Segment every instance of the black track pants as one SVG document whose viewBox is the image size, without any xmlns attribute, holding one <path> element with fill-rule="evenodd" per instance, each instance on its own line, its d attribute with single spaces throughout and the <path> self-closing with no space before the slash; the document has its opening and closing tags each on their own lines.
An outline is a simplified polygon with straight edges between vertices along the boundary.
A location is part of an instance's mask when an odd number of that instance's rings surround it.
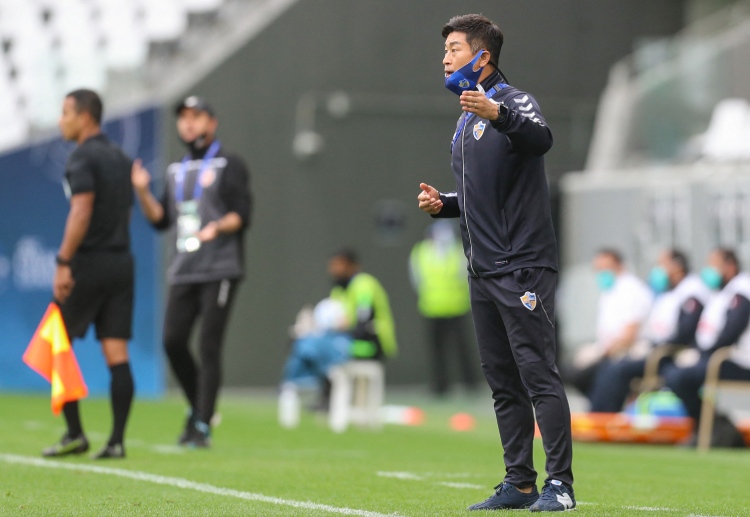
<svg viewBox="0 0 750 517">
<path fill-rule="evenodd" d="M 556 479 L 570 486 L 573 484 L 572 463 L 572 443 L 569 405 L 555 361 L 556 353 L 554 318 L 557 272 L 543 268 L 526 268 L 498 277 L 470 278 L 472 311 L 483 372 L 492 391 L 497 422 L 503 446 L 506 471 L 505 481 L 519 488 L 526 488 L 536 483 L 537 475 L 533 463 L 534 418 L 535 414 L 540 429 L 547 458 L 546 469 L 549 479 Z"/>
<path fill-rule="evenodd" d="M 212 282 L 174 285 L 170 287 L 164 325 L 164 346 L 172 369 L 198 419 L 208 424 L 214 413 L 221 381 L 221 354 L 225 330 L 238 282 L 233 280 L 223 280 Z M 189 350 L 189 340 L 194 325 L 199 318 L 201 322 L 199 345 L 200 366 L 197 366 Z"/>
</svg>

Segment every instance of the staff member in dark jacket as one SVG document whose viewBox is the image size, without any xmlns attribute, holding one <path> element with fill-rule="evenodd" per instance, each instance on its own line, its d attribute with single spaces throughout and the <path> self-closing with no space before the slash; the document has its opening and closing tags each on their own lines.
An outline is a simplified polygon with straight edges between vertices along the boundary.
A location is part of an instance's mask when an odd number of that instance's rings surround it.
<svg viewBox="0 0 750 517">
<path fill-rule="evenodd" d="M 717 248 L 709 255 L 706 267 L 701 272 L 702 279 L 711 290 L 716 292 L 707 303 L 700 317 L 695 336 L 696 349 L 686 352 L 664 371 L 665 383 L 682 401 L 688 414 L 697 425 L 700 420 L 702 407 L 701 390 L 705 380 L 709 359 L 713 353 L 721 348 L 734 347 L 729 359 L 720 364 L 719 378 L 723 380 L 750 381 L 750 274 L 742 271 L 736 254 L 731 249 Z M 736 430 L 732 429 L 732 434 L 737 435 Z M 724 416 L 723 421 L 729 423 Z M 743 442 L 738 440 L 739 446 Z"/>
<path fill-rule="evenodd" d="M 482 15 L 456 16 L 443 27 L 442 36 L 446 38 L 444 64 L 446 87 L 459 95 L 463 113 L 458 122 L 451 147 L 456 192 L 442 193 L 423 182 L 418 199 L 420 208 L 435 217 L 459 217 L 470 280 L 471 304 L 483 371 L 493 393 L 495 413 L 502 441 L 507 474 L 489 499 L 471 506 L 470 510 L 529 508 L 533 511 L 561 511 L 574 508 L 570 412 L 563 385 L 555 363 L 556 349 L 554 325 L 555 292 L 557 275 L 557 244 L 552 223 L 543 156 L 552 146 L 552 137 L 534 97 L 507 84 L 496 66 L 504 37 L 498 27 Z M 533 457 L 534 419 L 535 411 L 546 453 L 548 477 L 540 495 L 537 491 Z"/>
<path fill-rule="evenodd" d="M 168 271 L 169 292 L 164 325 L 164 345 L 172 368 L 190 404 L 190 412 L 179 444 L 207 448 L 210 444 L 210 420 L 214 413 L 221 380 L 221 352 L 226 325 L 239 282 L 244 274 L 243 235 L 249 224 L 251 204 L 248 172 L 241 158 L 227 152 L 215 137 L 218 122 L 211 107 L 204 98 L 190 96 L 176 106 L 178 134 L 190 151 L 181 161 L 171 164 L 167 171 L 166 189 L 160 202 L 149 191 L 150 175 L 137 160 L 132 169 L 132 182 L 144 214 L 157 229 L 175 228 L 175 249 Z M 199 369 L 188 349 L 190 333 L 198 318 L 202 320 L 199 346 L 201 364 Z"/>
<path fill-rule="evenodd" d="M 70 338 L 83 338 L 92 322 L 111 374 L 111 401 L 113 417 L 113 429 L 107 444 L 93 457 L 97 459 L 125 457 L 124 434 L 134 392 L 127 345 L 131 335 L 134 287 L 134 264 L 130 249 L 129 221 L 133 198 L 129 177 L 132 161 L 100 131 L 103 103 L 97 93 L 82 88 L 66 95 L 59 124 L 63 138 L 79 145 L 70 155 L 65 172 L 66 193 L 70 200 L 70 211 L 67 218 L 64 235 L 56 259 L 57 264 L 53 288 Z M 84 434 L 77 401 L 65 403 L 63 409 L 68 431 L 60 442 L 42 452 L 44 456 L 58 456 L 83 453 L 88 450 L 89 444 Z"/>
</svg>

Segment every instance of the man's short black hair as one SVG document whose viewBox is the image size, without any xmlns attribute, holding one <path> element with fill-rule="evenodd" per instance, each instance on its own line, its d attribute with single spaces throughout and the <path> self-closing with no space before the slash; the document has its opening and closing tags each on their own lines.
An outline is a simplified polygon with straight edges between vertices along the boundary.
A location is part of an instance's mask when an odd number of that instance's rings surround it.
<svg viewBox="0 0 750 517">
<path fill-rule="evenodd" d="M 674 248 L 668 251 L 670 260 L 679 266 L 686 275 L 690 272 L 690 263 L 688 258 L 686 254 L 680 250 Z"/>
<path fill-rule="evenodd" d="M 86 89 L 78 89 L 68 93 L 66 96 L 74 99 L 76 104 L 76 111 L 79 113 L 85 112 L 89 114 L 94 121 L 99 125 L 101 124 L 103 109 L 103 104 L 99 95 L 92 90 Z"/>
<path fill-rule="evenodd" d="M 614 260 L 616 264 L 621 265 L 623 264 L 624 260 L 623 256 L 621 252 L 613 248 L 600 248 L 596 253 L 596 255 L 603 255 L 608 256 Z"/>
<path fill-rule="evenodd" d="M 499 27 L 490 20 L 484 16 L 479 14 L 467 14 L 453 17 L 442 27 L 442 37 L 445 38 L 453 32 L 460 32 L 466 34 L 466 40 L 470 47 L 473 54 L 476 54 L 481 48 L 490 52 L 490 62 L 496 69 L 504 39 L 503 34 Z"/>
<path fill-rule="evenodd" d="M 353 265 L 358 265 L 360 264 L 358 255 L 355 251 L 349 248 L 341 248 L 331 255 L 331 259 L 336 258 L 341 258 L 345 260 L 349 263 Z"/>
<path fill-rule="evenodd" d="M 725 264 L 733 265 L 739 273 L 741 270 L 741 266 L 737 255 L 734 250 L 727 248 L 718 248 L 717 250 L 720 254 Z"/>
</svg>

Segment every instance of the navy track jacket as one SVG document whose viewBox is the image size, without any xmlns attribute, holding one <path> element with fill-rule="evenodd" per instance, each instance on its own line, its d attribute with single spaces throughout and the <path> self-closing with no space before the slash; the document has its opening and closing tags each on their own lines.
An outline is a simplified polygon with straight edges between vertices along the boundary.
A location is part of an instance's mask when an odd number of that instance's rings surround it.
<svg viewBox="0 0 750 517">
<path fill-rule="evenodd" d="M 481 83 L 487 93 L 498 83 L 503 87 L 492 96 L 493 101 L 504 103 L 508 108 L 508 116 L 501 122 L 482 119 L 475 115 L 464 112 L 458 122 L 452 152 L 452 168 L 456 181 L 457 191 L 439 194 L 444 206 L 435 218 L 459 217 L 469 274 L 478 277 L 499 276 L 521 268 L 542 267 L 558 271 L 557 244 L 551 216 L 549 193 L 544 167 L 543 155 L 552 147 L 552 134 L 547 126 L 535 99 L 529 94 L 502 83 L 500 74 L 495 72 Z"/>
</svg>

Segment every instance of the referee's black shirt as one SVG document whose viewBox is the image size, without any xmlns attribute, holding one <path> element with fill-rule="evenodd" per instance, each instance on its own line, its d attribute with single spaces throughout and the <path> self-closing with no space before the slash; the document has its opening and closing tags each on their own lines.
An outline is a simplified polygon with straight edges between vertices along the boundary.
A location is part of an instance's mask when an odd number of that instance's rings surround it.
<svg viewBox="0 0 750 517">
<path fill-rule="evenodd" d="M 131 174 L 132 160 L 127 156 L 103 134 L 99 134 L 86 140 L 71 153 L 66 167 L 65 178 L 70 195 L 93 192 L 95 196 L 94 206 L 89 228 L 84 239 L 79 248 L 79 252 L 103 251 L 126 252 L 130 251 L 130 238 L 129 231 L 130 209 L 133 202 L 133 194 L 131 184 Z"/>
</svg>

